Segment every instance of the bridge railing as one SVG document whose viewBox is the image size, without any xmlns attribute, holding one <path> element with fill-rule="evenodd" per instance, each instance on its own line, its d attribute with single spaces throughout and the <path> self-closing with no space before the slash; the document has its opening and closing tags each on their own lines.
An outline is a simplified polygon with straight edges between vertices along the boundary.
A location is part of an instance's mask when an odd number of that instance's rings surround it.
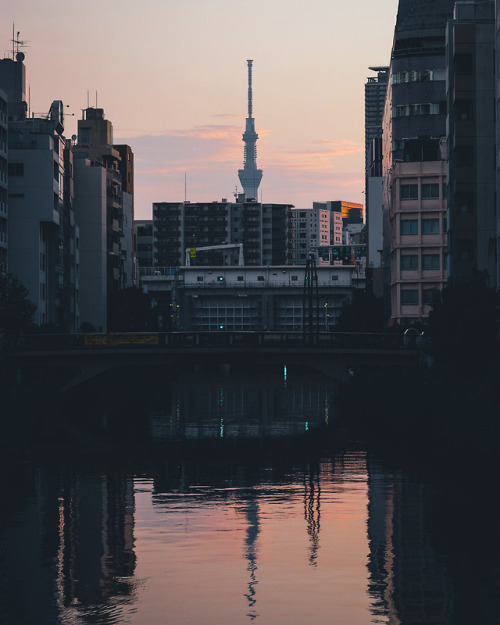
<svg viewBox="0 0 500 625">
<path fill-rule="evenodd" d="M 273 332 L 232 331 L 208 332 L 174 332 L 87 334 L 34 334 L 7 340 L 0 347 L 7 351 L 25 350 L 30 351 L 81 350 L 119 348 L 146 348 L 150 349 L 167 348 L 249 348 L 272 347 L 286 348 L 299 346 L 352 349 L 398 349 L 409 346 L 401 333 L 320 332 L 311 334 L 300 332 Z"/>
</svg>

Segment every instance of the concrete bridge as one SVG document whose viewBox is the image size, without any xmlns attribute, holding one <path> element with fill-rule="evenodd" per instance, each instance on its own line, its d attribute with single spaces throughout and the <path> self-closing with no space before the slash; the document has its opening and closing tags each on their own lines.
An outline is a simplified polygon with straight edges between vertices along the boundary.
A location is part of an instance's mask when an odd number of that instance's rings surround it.
<svg viewBox="0 0 500 625">
<path fill-rule="evenodd" d="M 74 376 L 58 390 L 63 393 L 109 370 L 125 366 L 129 367 L 205 366 L 230 368 L 242 364 L 258 367 L 263 364 L 311 367 L 336 379 L 345 379 L 358 368 L 386 368 L 417 367 L 419 354 L 415 345 L 405 344 L 403 336 L 390 334 L 348 333 L 321 333 L 310 336 L 299 333 L 210 333 L 165 333 L 94 335 L 54 335 L 51 340 L 47 336 L 26 337 L 22 342 L 3 350 L 2 357 L 4 368 L 14 373 L 20 384 L 26 369 L 64 367 L 74 371 Z"/>
</svg>

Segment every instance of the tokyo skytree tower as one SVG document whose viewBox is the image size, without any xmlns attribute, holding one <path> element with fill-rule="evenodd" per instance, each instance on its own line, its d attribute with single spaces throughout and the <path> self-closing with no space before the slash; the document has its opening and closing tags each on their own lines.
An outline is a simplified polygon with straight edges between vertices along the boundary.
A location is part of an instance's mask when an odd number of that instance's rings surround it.
<svg viewBox="0 0 500 625">
<path fill-rule="evenodd" d="M 263 173 L 261 169 L 257 169 L 256 159 L 257 155 L 256 143 L 258 136 L 255 130 L 255 121 L 252 115 L 252 60 L 247 60 L 248 70 L 248 116 L 246 119 L 246 127 L 243 136 L 243 140 L 245 144 L 243 169 L 238 170 L 239 179 L 247 199 L 251 199 L 258 200 L 258 190 L 262 177 Z"/>
</svg>

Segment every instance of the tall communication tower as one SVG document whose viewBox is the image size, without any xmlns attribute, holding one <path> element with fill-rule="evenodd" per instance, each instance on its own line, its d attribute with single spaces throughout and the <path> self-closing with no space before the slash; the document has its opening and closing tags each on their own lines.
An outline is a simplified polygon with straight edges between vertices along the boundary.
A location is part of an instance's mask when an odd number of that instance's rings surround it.
<svg viewBox="0 0 500 625">
<path fill-rule="evenodd" d="M 239 179 L 247 199 L 253 199 L 258 200 L 258 190 L 263 174 L 262 170 L 258 169 L 256 161 L 257 154 L 256 143 L 258 136 L 255 130 L 255 121 L 252 115 L 252 66 L 253 60 L 247 60 L 248 72 L 248 116 L 246 119 L 246 128 L 243 136 L 243 140 L 245 144 L 244 151 L 244 160 L 243 169 L 238 170 Z"/>
</svg>

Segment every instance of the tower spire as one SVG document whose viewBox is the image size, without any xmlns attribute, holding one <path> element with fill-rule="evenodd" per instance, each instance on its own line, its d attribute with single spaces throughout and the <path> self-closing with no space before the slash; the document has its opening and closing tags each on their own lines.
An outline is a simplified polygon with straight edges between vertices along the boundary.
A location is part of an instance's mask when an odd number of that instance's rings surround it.
<svg viewBox="0 0 500 625">
<path fill-rule="evenodd" d="M 253 112 L 252 93 L 252 68 L 253 60 L 247 60 L 248 74 L 248 116 L 246 119 L 246 127 L 243 136 L 243 140 L 245 144 L 243 169 L 238 170 L 238 176 L 244 192 L 248 199 L 258 200 L 258 190 L 263 174 L 262 170 L 257 169 L 256 156 L 257 156 L 256 143 L 258 136 L 255 130 L 255 121 L 252 116 Z"/>
</svg>

